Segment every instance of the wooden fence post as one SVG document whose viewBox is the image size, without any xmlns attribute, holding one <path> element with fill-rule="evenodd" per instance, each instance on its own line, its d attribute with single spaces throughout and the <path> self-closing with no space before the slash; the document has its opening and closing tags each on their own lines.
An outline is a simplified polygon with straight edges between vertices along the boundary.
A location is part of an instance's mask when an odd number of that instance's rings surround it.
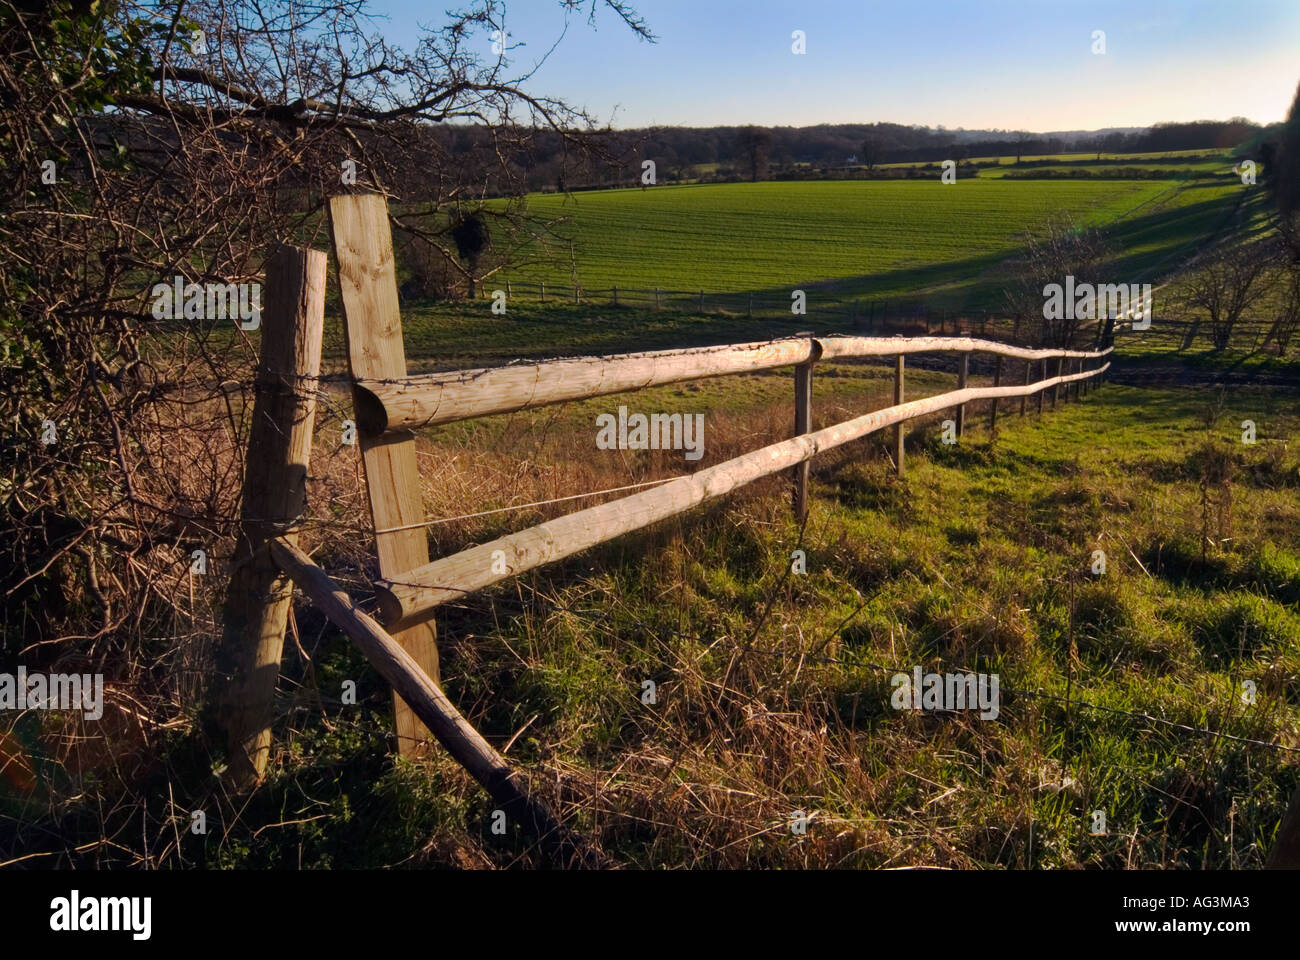
<svg viewBox="0 0 1300 960">
<path fill-rule="evenodd" d="M 991 435 L 995 430 L 997 414 L 998 402 L 997 398 L 993 398 L 991 402 L 990 411 L 989 431 Z M 994 383 L 995 387 L 1001 385 L 1001 378 L 1003 359 L 1001 355 L 998 355 L 995 360 Z"/>
<path fill-rule="evenodd" d="M 540 302 L 545 304 L 545 282 L 540 280 Z"/>
<path fill-rule="evenodd" d="M 704 310 L 704 292 L 705 291 L 701 290 L 699 300 L 699 310 L 702 314 Z"/>
<path fill-rule="evenodd" d="M 1024 385 L 1029 386 L 1032 380 L 1032 361 L 1026 359 L 1024 369 Z M 1026 415 L 1028 396 L 1022 396 L 1020 400 L 1020 416 Z"/>
<path fill-rule="evenodd" d="M 330 199 L 330 223 L 336 256 L 351 374 L 354 380 L 402 378 L 407 374 L 397 295 L 395 265 L 386 202 L 381 194 L 335 196 Z M 414 433 L 404 432 L 378 436 L 363 433 L 359 439 L 364 466 L 381 576 L 394 577 L 429 562 L 427 534 L 424 528 L 390 530 L 426 521 Z M 431 621 L 397 632 L 396 639 L 436 684 L 439 677 L 435 627 Z M 395 693 L 394 704 L 399 750 L 405 755 L 419 754 L 430 733 L 409 706 Z"/>
<path fill-rule="evenodd" d="M 225 598 L 222 641 L 216 656 L 216 682 L 225 686 L 213 696 L 229 747 L 227 779 L 237 790 L 254 785 L 264 773 L 271 746 L 272 708 L 293 589 L 270 557 L 268 540 L 281 533 L 291 542 L 298 540 L 295 525 L 305 506 L 322 341 L 327 260 L 326 253 L 284 245 L 270 252 L 266 267 L 266 301 L 262 322 L 259 362 L 242 497 L 240 534 L 235 547 L 233 570 Z"/>
<path fill-rule="evenodd" d="M 1046 390 L 1040 390 L 1036 392 L 1037 408 L 1037 413 L 1041 415 L 1043 412 L 1045 399 L 1044 395 Z M 1048 359 L 1044 358 L 1041 362 L 1041 375 L 1040 379 L 1044 380 L 1048 378 Z"/>
<path fill-rule="evenodd" d="M 753 293 L 749 291 L 747 303 L 747 315 L 751 320 L 753 316 Z"/>
<path fill-rule="evenodd" d="M 894 406 L 904 403 L 904 372 L 905 362 L 904 355 L 900 353 L 896 357 L 896 363 L 894 393 Z M 895 427 L 896 474 L 903 477 L 905 471 L 904 456 L 904 423 L 900 422 Z"/>
<path fill-rule="evenodd" d="M 812 379 L 815 356 L 806 363 L 795 365 L 795 414 L 794 435 L 799 436 L 811 432 Z M 810 461 L 804 461 L 795 467 L 794 481 L 793 506 L 796 519 L 802 524 L 806 519 L 808 511 L 808 490 L 810 471 Z"/>
<path fill-rule="evenodd" d="M 1060 384 L 1052 385 L 1051 392 L 1051 407 L 1054 412 L 1057 405 Z M 1059 357 L 1056 360 L 1055 375 L 1058 377 L 1062 375 L 1064 359 Z"/>
<path fill-rule="evenodd" d="M 613 286 L 612 291 L 612 305 L 616 307 L 618 304 L 618 293 L 617 286 Z"/>
<path fill-rule="evenodd" d="M 656 287 L 655 290 L 655 309 L 659 310 L 661 305 L 660 302 L 660 288 Z"/>
<path fill-rule="evenodd" d="M 969 360 L 970 354 L 964 352 L 960 354 L 957 389 L 963 389 L 967 386 L 969 370 Z M 958 437 L 964 436 L 965 412 L 965 403 L 957 406 L 957 417 L 956 428 Z"/>
</svg>

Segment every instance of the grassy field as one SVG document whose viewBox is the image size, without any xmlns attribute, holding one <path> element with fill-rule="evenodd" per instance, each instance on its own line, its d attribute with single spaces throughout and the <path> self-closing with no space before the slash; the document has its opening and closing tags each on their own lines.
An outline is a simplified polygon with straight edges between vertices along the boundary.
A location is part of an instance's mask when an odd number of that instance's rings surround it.
<svg viewBox="0 0 1300 960">
<path fill-rule="evenodd" d="M 756 340 L 807 330 L 822 334 L 854 332 L 846 306 L 858 292 L 878 305 L 890 304 L 895 316 L 900 307 L 913 306 L 924 311 L 1004 308 L 1002 259 L 1019 248 L 944 262 L 941 243 L 934 241 L 925 264 L 871 276 L 808 285 L 808 314 L 788 315 L 789 288 L 763 288 L 757 293 L 770 308 L 765 317 L 746 318 L 744 295 L 709 299 L 710 311 L 693 310 L 694 294 L 664 299 L 674 309 L 652 310 L 622 287 L 620 306 L 612 306 L 608 290 L 596 295 L 603 303 L 577 306 L 563 301 L 552 286 L 548 303 L 538 303 L 536 292 L 519 286 L 505 316 L 492 314 L 490 299 L 450 303 L 412 302 L 403 306 L 403 330 L 408 360 L 413 370 L 444 369 L 507 362 L 518 358 L 608 353 Z M 1198 184 L 1185 187 L 1137 183 L 1146 200 L 1108 228 L 1115 248 L 1114 276 L 1157 280 L 1203 247 L 1205 237 L 1236 223 L 1250 223 L 1263 209 L 1262 195 L 1242 196 L 1232 188 Z M 966 184 L 974 192 L 990 186 L 995 192 L 1040 191 L 1047 196 L 1079 185 L 1035 182 L 1027 184 Z M 333 318 L 326 328 L 325 356 L 337 366 L 345 356 L 341 322 Z M 909 188 L 934 198 L 925 185 L 899 182 L 875 184 L 821 184 L 830 187 Z M 1158 329 L 1148 341 L 1160 352 L 1172 346 Z M 747 185 L 725 185 L 691 190 L 746 192 Z M 597 194 L 622 209 L 622 191 Z M 701 248 L 723 238 L 700 238 Z M 688 270 L 689 257 L 673 269 Z M 1083 193 L 1095 192 L 1098 185 L 1088 184 Z"/>
<path fill-rule="evenodd" d="M 567 196 L 531 196 L 529 213 L 569 219 L 559 231 L 573 240 L 572 257 L 562 262 L 530 265 L 498 276 L 490 285 L 503 286 L 506 278 L 599 288 L 741 291 L 787 296 L 793 288 L 833 289 L 840 295 L 893 298 L 943 292 L 971 302 L 995 296 L 989 272 L 1022 248 L 1027 234 L 1040 230 L 1052 215 L 1068 215 L 1080 224 L 1115 225 L 1141 238 L 1128 269 L 1151 267 L 1202 237 L 1207 224 L 1224 219 L 1240 196 L 1240 190 L 1224 184 L 1139 181 L 1055 182 L 966 179 L 949 186 L 926 181 L 767 182 L 595 191 Z"/>
</svg>

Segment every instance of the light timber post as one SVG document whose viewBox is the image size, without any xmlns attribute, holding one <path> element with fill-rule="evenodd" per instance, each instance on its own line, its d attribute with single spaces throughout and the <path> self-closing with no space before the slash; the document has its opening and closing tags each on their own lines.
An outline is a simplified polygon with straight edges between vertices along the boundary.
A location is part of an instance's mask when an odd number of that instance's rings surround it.
<svg viewBox="0 0 1300 960">
<path fill-rule="evenodd" d="M 1045 390 L 1039 389 L 1036 394 L 1037 408 L 1037 414 L 1043 414 L 1045 398 Z M 1045 380 L 1048 378 L 1048 360 L 1044 358 L 1041 362 L 1041 375 L 1040 379 Z"/>
<path fill-rule="evenodd" d="M 960 355 L 957 388 L 962 390 L 967 386 L 969 371 L 969 353 L 964 352 Z M 956 428 L 958 437 L 964 436 L 965 414 L 965 404 L 960 404 L 957 408 Z"/>
<path fill-rule="evenodd" d="M 998 398 L 992 398 L 990 408 L 989 432 L 992 434 L 996 426 L 998 402 Z M 1000 386 L 1003 361 L 1002 355 L 998 355 L 995 361 L 994 382 L 995 387 Z"/>
<path fill-rule="evenodd" d="M 1024 367 L 1024 386 L 1030 386 L 1032 379 L 1032 360 L 1026 360 Z M 1020 416 L 1026 415 L 1028 395 L 1025 395 L 1020 398 Z"/>
<path fill-rule="evenodd" d="M 894 405 L 901 405 L 904 401 L 904 394 L 905 360 L 904 355 L 900 353 L 896 357 L 895 381 L 894 386 Z M 895 442 L 896 472 L 899 477 L 903 476 L 905 472 L 904 453 L 904 423 L 900 422 L 895 425 Z"/>
<path fill-rule="evenodd" d="M 233 569 L 225 598 L 223 636 L 216 658 L 216 683 L 225 685 L 214 697 L 229 747 L 227 779 L 239 789 L 254 785 L 264 773 L 271 746 L 272 708 L 293 589 L 270 556 L 269 539 L 280 534 L 296 544 L 296 523 L 305 508 L 307 475 L 310 459 L 322 341 L 327 258 L 323 252 L 282 245 L 269 254 L 266 271 L 266 301 L 262 316 L 259 362 L 242 497 L 240 534 L 235 547 Z"/>
<path fill-rule="evenodd" d="M 818 354 L 818 349 L 815 345 L 808 362 L 795 365 L 795 414 L 794 435 L 799 436 L 811 431 L 812 382 L 813 366 Z M 810 472 L 810 461 L 805 461 L 795 466 L 794 477 L 793 508 L 796 519 L 802 524 L 806 519 L 808 511 L 808 491 Z"/>
<path fill-rule="evenodd" d="M 381 380 L 405 377 L 406 368 L 397 294 L 394 256 L 386 202 L 380 194 L 335 196 L 330 199 L 330 223 L 337 260 L 351 374 L 354 380 Z M 402 431 L 378 436 L 362 433 L 359 440 L 367 483 L 381 576 L 395 577 L 429 562 L 426 529 L 391 529 L 425 521 L 414 433 Z M 439 679 L 435 626 L 431 620 L 396 633 L 394 637 L 436 684 Z M 406 703 L 394 693 L 395 718 L 400 752 L 407 756 L 419 752 L 430 733 Z"/>
</svg>

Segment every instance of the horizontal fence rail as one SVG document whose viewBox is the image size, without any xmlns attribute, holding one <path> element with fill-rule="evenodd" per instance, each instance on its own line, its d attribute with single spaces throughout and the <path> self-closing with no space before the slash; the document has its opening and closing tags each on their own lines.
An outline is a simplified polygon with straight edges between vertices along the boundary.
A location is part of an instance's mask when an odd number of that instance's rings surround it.
<svg viewBox="0 0 1300 960">
<path fill-rule="evenodd" d="M 1030 361 L 1054 358 L 1093 359 L 1107 355 L 1113 348 L 1096 351 L 1033 349 L 969 337 L 833 337 L 796 337 L 734 345 L 568 359 L 358 382 L 355 393 L 358 428 L 369 434 L 411 429 L 500 413 L 508 413 L 571 400 L 592 398 L 660 385 L 797 365 L 823 359 L 847 359 L 935 352 L 968 353 L 977 352 Z"/>
<path fill-rule="evenodd" d="M 393 629 L 402 628 L 429 619 L 438 606 L 527 571 L 561 559 L 669 517 L 759 479 L 796 466 L 822 452 L 860 438 L 894 424 L 976 400 L 1027 396 L 1061 385 L 1083 381 L 1106 372 L 1109 362 L 1092 370 L 1049 378 L 1023 386 L 969 387 L 881 409 L 841 423 L 768 446 L 645 491 L 561 517 L 432 562 L 394 578 L 375 581 L 383 620 Z M 1094 357 L 1110 352 L 1028 351 L 1013 348 L 1017 356 L 1048 357 Z M 505 556 L 504 566 L 493 559 L 498 550 Z M 893 354 L 903 345 L 895 342 Z"/>
</svg>

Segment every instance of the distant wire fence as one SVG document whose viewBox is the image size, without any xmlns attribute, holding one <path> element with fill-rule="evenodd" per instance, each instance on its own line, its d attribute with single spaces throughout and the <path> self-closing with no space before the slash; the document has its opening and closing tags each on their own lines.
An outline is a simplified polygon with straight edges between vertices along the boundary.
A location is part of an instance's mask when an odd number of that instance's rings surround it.
<svg viewBox="0 0 1300 960">
<path fill-rule="evenodd" d="M 985 309 L 927 309 L 913 300 L 838 296 L 810 284 L 807 288 L 792 288 L 790 293 L 630 287 L 631 286 L 588 287 L 581 284 L 560 284 L 547 281 L 512 280 L 494 284 L 488 280 L 479 292 L 480 298 L 491 298 L 495 289 L 504 291 L 509 301 L 522 298 L 539 303 L 604 306 L 719 314 L 751 318 L 797 320 L 802 315 L 822 321 L 836 321 L 838 327 L 860 333 L 924 332 L 926 334 L 991 334 L 1012 329 L 1014 324 L 1006 312 Z M 793 311 L 795 289 L 801 289 L 804 295 L 805 313 Z"/>
<path fill-rule="evenodd" d="M 502 290 L 510 303 L 520 299 L 542 304 L 601 306 L 723 315 L 753 319 L 797 321 L 802 317 L 821 323 L 834 323 L 838 330 L 871 335 L 942 335 L 990 337 L 1008 342 L 1042 342 L 1038 317 L 1017 322 L 1006 309 L 932 307 L 907 297 L 898 299 L 839 295 L 814 285 L 803 288 L 803 313 L 794 312 L 793 287 L 789 293 L 623 286 L 589 287 L 579 284 L 514 279 L 502 282 L 484 282 L 478 299 L 490 299 L 496 290 Z M 1164 312 L 1153 316 L 1150 328 L 1140 331 L 1143 339 L 1175 350 L 1200 350 L 1215 346 L 1215 324 L 1202 317 L 1183 318 Z M 1255 316 L 1235 320 L 1227 333 L 1229 345 L 1235 349 L 1286 354 L 1289 349 L 1300 349 L 1300 340 L 1293 342 L 1284 322 L 1275 317 Z"/>
</svg>

